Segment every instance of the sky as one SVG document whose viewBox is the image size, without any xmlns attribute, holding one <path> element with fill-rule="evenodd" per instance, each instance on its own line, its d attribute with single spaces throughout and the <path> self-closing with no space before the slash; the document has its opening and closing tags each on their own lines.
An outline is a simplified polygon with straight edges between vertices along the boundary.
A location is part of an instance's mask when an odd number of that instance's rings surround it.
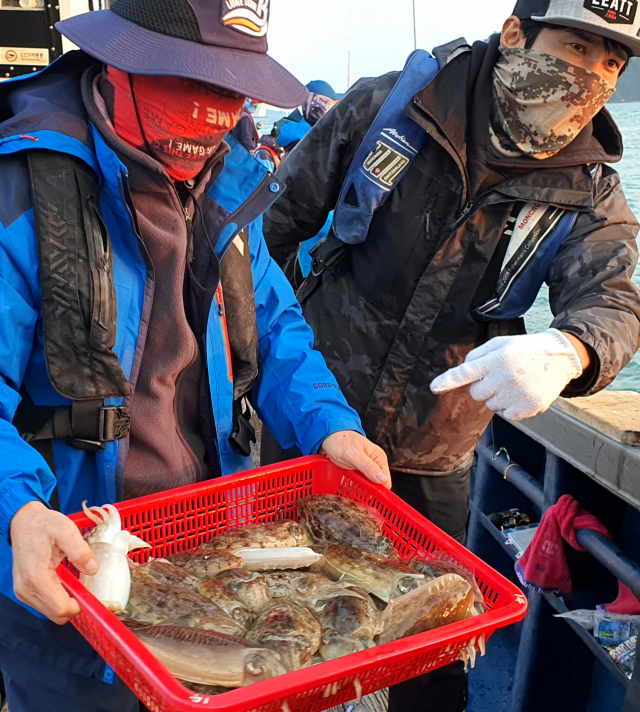
<svg viewBox="0 0 640 712">
<path fill-rule="evenodd" d="M 346 91 L 349 41 L 349 17 L 351 13 L 351 83 L 364 76 L 374 76 L 401 69 L 414 46 L 412 0 L 271 0 L 271 17 L 269 31 L 269 53 L 306 84 L 313 79 L 325 79 L 339 92 Z M 417 47 L 429 50 L 463 35 L 471 43 L 478 39 L 484 39 L 499 29 L 514 7 L 514 0 L 416 0 Z"/>
</svg>

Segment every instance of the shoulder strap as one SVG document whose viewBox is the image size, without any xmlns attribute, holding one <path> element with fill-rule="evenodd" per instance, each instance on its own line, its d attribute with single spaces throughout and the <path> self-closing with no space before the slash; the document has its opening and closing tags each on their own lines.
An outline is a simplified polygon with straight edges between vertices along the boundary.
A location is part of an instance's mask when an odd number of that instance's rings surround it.
<svg viewBox="0 0 640 712">
<path fill-rule="evenodd" d="M 245 227 L 235 238 L 222 258 L 220 265 L 220 279 L 223 291 L 227 333 L 230 347 L 233 376 L 233 427 L 229 438 L 229 442 L 234 451 L 244 457 L 251 456 L 251 444 L 256 442 L 255 430 L 250 421 L 251 412 L 247 402 L 247 396 L 257 381 L 259 372 L 259 339 L 256 314 L 254 285 L 248 232 Z"/>
<path fill-rule="evenodd" d="M 439 71 L 439 62 L 424 50 L 417 50 L 410 56 L 402 73 L 377 115 L 359 148 L 352 163 L 338 199 L 333 222 L 333 232 L 343 243 L 357 244 L 365 242 L 373 215 L 399 183 L 422 147 L 427 135 L 424 129 L 403 113 L 405 109 L 415 94 L 433 79 Z"/>
<path fill-rule="evenodd" d="M 70 155 L 50 151 L 32 150 L 28 154 L 38 254 L 44 333 L 44 347 L 48 373 L 54 388 L 63 396 L 71 400 L 90 400 L 128 396 L 131 388 L 113 351 L 116 337 L 116 301 L 113 280 L 113 260 L 110 238 L 100 211 L 97 180 L 93 171 L 80 160 Z"/>
<path fill-rule="evenodd" d="M 228 336 L 231 348 L 234 390 L 234 401 L 241 399 L 253 388 L 258 377 L 259 369 L 259 341 L 255 302 L 255 295 L 248 232 L 246 228 L 236 236 L 220 261 L 220 278 L 223 292 Z"/>
</svg>

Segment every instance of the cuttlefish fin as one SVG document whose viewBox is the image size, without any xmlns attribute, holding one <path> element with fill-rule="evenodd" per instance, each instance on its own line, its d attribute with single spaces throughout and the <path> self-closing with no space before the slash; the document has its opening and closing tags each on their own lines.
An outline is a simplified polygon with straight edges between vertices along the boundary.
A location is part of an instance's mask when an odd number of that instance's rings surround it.
<svg viewBox="0 0 640 712">
<path fill-rule="evenodd" d="M 152 546 L 140 538 L 134 535 L 131 535 L 128 550 L 130 552 L 139 549 L 147 549 L 152 548 Z"/>
</svg>

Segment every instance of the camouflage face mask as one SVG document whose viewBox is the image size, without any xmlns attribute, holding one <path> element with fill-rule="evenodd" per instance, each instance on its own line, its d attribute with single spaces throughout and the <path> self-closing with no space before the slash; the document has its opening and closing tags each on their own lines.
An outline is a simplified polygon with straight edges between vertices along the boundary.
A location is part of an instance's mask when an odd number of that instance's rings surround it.
<svg viewBox="0 0 640 712">
<path fill-rule="evenodd" d="M 493 70 L 493 82 L 494 100 L 490 132 L 493 145 L 503 155 L 515 156 L 523 154 L 540 160 L 554 155 L 571 142 L 603 107 L 616 89 L 594 72 L 570 64 L 556 57 L 528 49 L 500 47 L 501 56 Z"/>
</svg>

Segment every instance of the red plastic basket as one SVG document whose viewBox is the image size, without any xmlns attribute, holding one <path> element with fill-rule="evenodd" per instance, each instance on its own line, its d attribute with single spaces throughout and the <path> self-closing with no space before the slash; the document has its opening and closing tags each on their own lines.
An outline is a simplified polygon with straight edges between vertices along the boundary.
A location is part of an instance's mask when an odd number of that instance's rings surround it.
<svg viewBox="0 0 640 712">
<path fill-rule="evenodd" d="M 358 473 L 342 470 L 323 457 L 314 456 L 118 504 L 124 527 L 154 547 L 133 557 L 139 561 L 195 548 L 219 532 L 249 524 L 296 518 L 296 500 L 317 493 L 339 494 L 375 508 L 385 520 L 384 531 L 404 558 L 417 554 L 436 556 L 445 552 L 451 560 L 474 572 L 488 608 L 485 614 L 424 633 L 217 696 L 204 697 L 187 690 L 155 659 L 127 628 L 81 585 L 71 570 L 61 566 L 58 572 L 67 591 L 78 600 L 82 612 L 72 623 L 152 712 L 192 712 L 204 708 L 232 712 L 283 712 L 317 712 L 354 699 L 361 690 L 364 695 L 457 661 L 461 650 L 499 628 L 524 619 L 528 600 L 514 585 L 428 521 L 393 494 L 373 484 Z M 83 513 L 70 517 L 82 531 L 93 525 Z"/>
</svg>

